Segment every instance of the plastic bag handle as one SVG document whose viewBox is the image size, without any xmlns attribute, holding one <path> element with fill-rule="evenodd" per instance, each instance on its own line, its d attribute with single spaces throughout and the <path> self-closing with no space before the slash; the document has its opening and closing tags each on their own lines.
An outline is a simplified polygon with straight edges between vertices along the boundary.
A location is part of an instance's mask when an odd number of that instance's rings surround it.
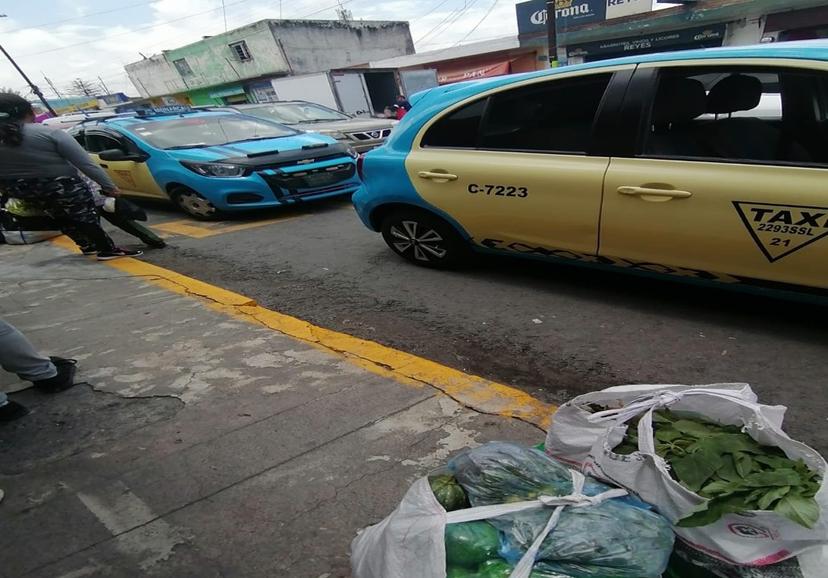
<svg viewBox="0 0 828 578">
<path fill-rule="evenodd" d="M 626 496 L 628 492 L 622 489 L 613 489 L 594 496 L 587 496 L 582 493 L 586 478 L 583 474 L 575 470 L 570 470 L 573 487 L 572 495 L 564 496 L 541 496 L 536 500 L 498 505 L 482 506 L 446 513 L 446 524 L 458 523 L 483 520 L 522 511 L 547 507 L 555 508 L 543 530 L 536 536 L 534 541 L 510 574 L 510 578 L 529 578 L 538 554 L 543 542 L 556 526 L 564 509 L 568 507 L 588 507 L 598 505 L 606 500 Z"/>
</svg>

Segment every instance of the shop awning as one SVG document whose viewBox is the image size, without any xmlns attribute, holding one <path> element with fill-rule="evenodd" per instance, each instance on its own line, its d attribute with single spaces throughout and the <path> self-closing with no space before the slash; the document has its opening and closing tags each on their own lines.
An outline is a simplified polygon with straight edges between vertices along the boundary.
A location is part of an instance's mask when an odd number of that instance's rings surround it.
<svg viewBox="0 0 828 578">
<path fill-rule="evenodd" d="M 511 60 L 504 60 L 486 63 L 470 65 L 462 67 L 438 67 L 437 73 L 439 85 L 469 80 L 492 77 L 509 74 L 511 66 Z"/>
<path fill-rule="evenodd" d="M 209 95 L 210 98 L 220 98 L 232 96 L 245 93 L 244 87 L 240 86 L 232 86 L 212 92 Z"/>
</svg>

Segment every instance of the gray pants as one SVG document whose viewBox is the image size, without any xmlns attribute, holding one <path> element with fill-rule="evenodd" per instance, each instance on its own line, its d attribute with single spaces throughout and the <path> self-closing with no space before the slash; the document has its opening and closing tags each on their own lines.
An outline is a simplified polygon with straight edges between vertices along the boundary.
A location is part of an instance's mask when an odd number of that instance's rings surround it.
<svg viewBox="0 0 828 578">
<path fill-rule="evenodd" d="M 41 355 L 26 338 L 23 334 L 10 324 L 0 318 L 0 365 L 6 371 L 17 374 L 22 380 L 33 381 L 51 378 L 57 375 L 57 370 L 48 357 Z M 7 397 L 5 393 L 0 392 L 0 406 L 7 404 Z"/>
</svg>

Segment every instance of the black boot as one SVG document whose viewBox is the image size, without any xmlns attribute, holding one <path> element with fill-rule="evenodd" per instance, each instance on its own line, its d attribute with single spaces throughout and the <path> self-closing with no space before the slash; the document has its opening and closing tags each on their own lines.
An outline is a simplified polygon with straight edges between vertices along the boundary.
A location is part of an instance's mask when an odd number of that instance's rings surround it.
<svg viewBox="0 0 828 578">
<path fill-rule="evenodd" d="M 56 393 L 71 388 L 74 384 L 74 379 L 76 371 L 76 360 L 57 357 L 50 357 L 50 359 L 57 369 L 57 375 L 51 378 L 39 380 L 33 382 L 38 389 L 47 393 Z"/>
<path fill-rule="evenodd" d="M 0 407 L 0 422 L 9 422 L 24 417 L 30 413 L 26 407 L 14 401 L 9 400 L 6 404 Z"/>
</svg>

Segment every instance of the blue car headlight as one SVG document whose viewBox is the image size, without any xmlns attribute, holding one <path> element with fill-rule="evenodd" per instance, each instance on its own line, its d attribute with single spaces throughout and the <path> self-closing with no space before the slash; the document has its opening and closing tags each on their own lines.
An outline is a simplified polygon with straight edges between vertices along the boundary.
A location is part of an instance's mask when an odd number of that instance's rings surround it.
<svg viewBox="0 0 828 578">
<path fill-rule="evenodd" d="M 244 176 L 247 167 L 230 163 L 201 163 L 197 162 L 181 161 L 181 164 L 190 170 L 202 176 L 222 178 L 231 178 Z"/>
</svg>

